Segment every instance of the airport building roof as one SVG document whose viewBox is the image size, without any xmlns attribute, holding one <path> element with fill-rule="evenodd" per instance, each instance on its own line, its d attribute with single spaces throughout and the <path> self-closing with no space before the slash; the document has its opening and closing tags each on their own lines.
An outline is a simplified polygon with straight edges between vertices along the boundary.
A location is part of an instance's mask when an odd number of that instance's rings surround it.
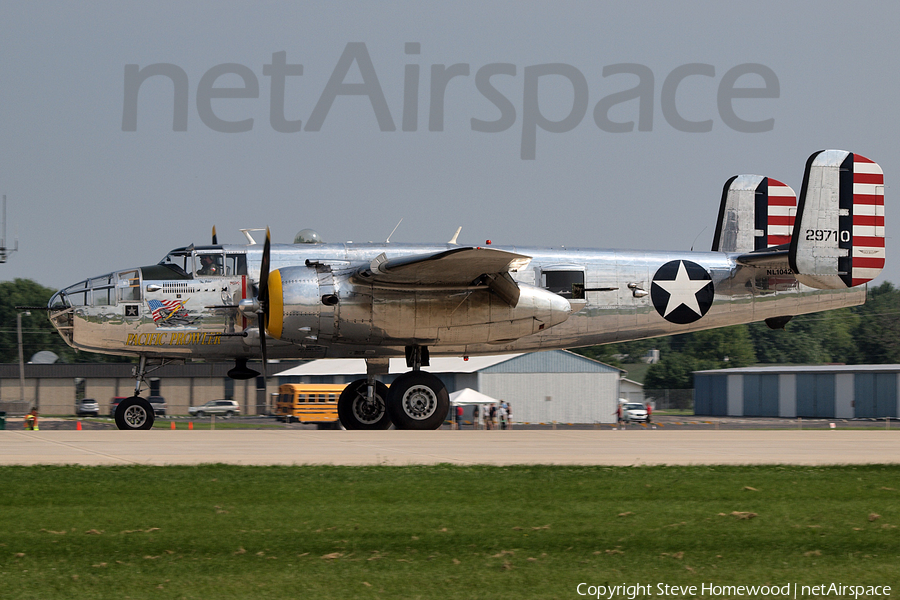
<svg viewBox="0 0 900 600">
<path fill-rule="evenodd" d="M 624 372 L 619 369 L 568 351 L 560 350 L 551 351 L 489 356 L 473 356 L 466 359 L 459 357 L 431 357 L 429 367 L 421 367 L 423 371 L 435 373 L 561 373 Z M 274 374 L 278 377 L 345 375 L 366 375 L 366 359 L 320 359 Z M 390 358 L 389 374 L 400 374 L 410 371 L 404 358 Z"/>
<path fill-rule="evenodd" d="M 790 365 L 768 366 L 758 366 L 724 369 L 718 369 L 697 371 L 693 373 L 706 375 L 719 374 L 723 375 L 734 374 L 773 374 L 784 373 L 788 374 L 795 373 L 844 373 L 867 372 L 900 372 L 900 364 L 895 364 L 869 365 Z"/>
</svg>

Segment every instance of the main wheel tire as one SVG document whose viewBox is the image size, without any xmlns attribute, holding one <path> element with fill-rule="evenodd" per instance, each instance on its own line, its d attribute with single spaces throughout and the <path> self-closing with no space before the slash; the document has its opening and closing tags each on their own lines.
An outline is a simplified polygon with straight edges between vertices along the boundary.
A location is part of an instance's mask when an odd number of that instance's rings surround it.
<svg viewBox="0 0 900 600">
<path fill-rule="evenodd" d="M 133 396 L 120 402 L 115 413 L 115 421 L 116 425 L 119 430 L 148 430 L 152 428 L 155 418 L 153 407 L 148 401 L 138 396 Z"/>
<path fill-rule="evenodd" d="M 437 430 L 447 418 L 450 404 L 449 395 L 443 382 L 434 375 L 419 370 L 402 374 L 392 383 L 389 391 L 387 404 L 391 419 L 398 429 L 419 430 Z"/>
<path fill-rule="evenodd" d="M 375 402 L 369 403 L 367 397 L 367 379 L 359 379 L 347 385 L 338 400 L 338 414 L 340 422 L 346 430 L 381 430 L 389 428 L 391 424 L 391 419 L 387 409 L 388 387 L 380 382 L 375 382 Z"/>
</svg>

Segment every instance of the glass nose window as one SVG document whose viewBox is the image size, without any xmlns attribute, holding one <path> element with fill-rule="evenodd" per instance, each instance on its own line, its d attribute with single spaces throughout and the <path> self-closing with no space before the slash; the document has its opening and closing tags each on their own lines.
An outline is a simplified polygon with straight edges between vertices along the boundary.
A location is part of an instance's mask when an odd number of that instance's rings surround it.
<svg viewBox="0 0 900 600">
<path fill-rule="evenodd" d="M 119 272 L 118 277 L 117 290 L 119 302 L 131 302 L 140 301 L 141 297 L 140 282 L 140 275 L 139 270 L 128 270 L 130 271 Z"/>
</svg>

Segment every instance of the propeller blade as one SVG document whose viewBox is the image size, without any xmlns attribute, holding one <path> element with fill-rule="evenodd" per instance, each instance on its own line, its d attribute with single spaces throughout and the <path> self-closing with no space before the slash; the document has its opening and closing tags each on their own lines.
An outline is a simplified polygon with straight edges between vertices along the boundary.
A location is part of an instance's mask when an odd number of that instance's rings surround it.
<svg viewBox="0 0 900 600">
<path fill-rule="evenodd" d="M 216 228 L 214 225 L 212 228 L 212 245 L 216 245 L 218 244 L 217 239 Z"/>
<path fill-rule="evenodd" d="M 259 322 L 260 330 L 260 347 L 262 359 L 262 374 L 265 379 L 267 376 L 267 349 L 265 329 L 267 325 L 267 319 L 266 315 L 263 311 L 259 316 L 260 324 Z"/>
<path fill-rule="evenodd" d="M 267 310 L 268 294 L 268 282 L 270 267 L 270 233 L 268 228 L 267 228 L 259 279 L 259 292 L 258 299 L 263 311 Z"/>
<path fill-rule="evenodd" d="M 263 377 L 267 377 L 266 370 L 267 360 L 266 329 L 268 321 L 268 302 L 269 298 L 268 285 L 270 266 L 270 249 L 271 243 L 270 232 L 267 226 L 259 279 L 259 292 L 257 299 L 260 307 L 257 313 L 260 338 L 260 348 L 262 357 Z"/>
</svg>

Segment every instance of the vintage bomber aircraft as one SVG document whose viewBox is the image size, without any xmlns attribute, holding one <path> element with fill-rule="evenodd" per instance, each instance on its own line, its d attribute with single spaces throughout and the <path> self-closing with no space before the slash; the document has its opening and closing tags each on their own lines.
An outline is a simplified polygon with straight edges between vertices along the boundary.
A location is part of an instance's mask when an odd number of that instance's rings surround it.
<svg viewBox="0 0 900 600">
<path fill-rule="evenodd" d="M 285 358 L 361 357 L 367 360 L 367 377 L 349 384 L 338 401 L 340 421 L 349 429 L 430 429 L 439 427 L 448 412 L 448 392 L 437 377 L 422 370 L 431 355 L 483 355 L 585 346 L 685 332 L 763 320 L 772 328 L 781 328 L 795 315 L 864 303 L 867 283 L 884 267 L 883 173 L 875 162 L 846 151 L 827 150 L 814 153 L 808 160 L 798 202 L 791 188 L 773 179 L 754 175 L 733 176 L 724 186 L 712 252 L 668 252 L 459 246 L 454 239 L 442 245 L 323 244 L 313 232 L 301 232 L 294 244 L 271 244 L 268 233 L 261 247 L 246 230 L 249 246 L 219 245 L 197 246 L 175 249 L 156 265 L 126 269 L 86 280 L 59 291 L 48 303 L 50 319 L 70 346 L 89 351 L 139 357 L 134 396 L 119 404 L 115 421 L 120 429 L 147 429 L 153 424 L 153 407 L 139 395 L 148 367 L 186 359 L 235 360 L 230 376 L 243 379 L 259 375 L 246 366 L 249 359 Z M 388 388 L 375 377 L 386 373 L 389 356 L 405 356 L 410 369 Z"/>
</svg>

